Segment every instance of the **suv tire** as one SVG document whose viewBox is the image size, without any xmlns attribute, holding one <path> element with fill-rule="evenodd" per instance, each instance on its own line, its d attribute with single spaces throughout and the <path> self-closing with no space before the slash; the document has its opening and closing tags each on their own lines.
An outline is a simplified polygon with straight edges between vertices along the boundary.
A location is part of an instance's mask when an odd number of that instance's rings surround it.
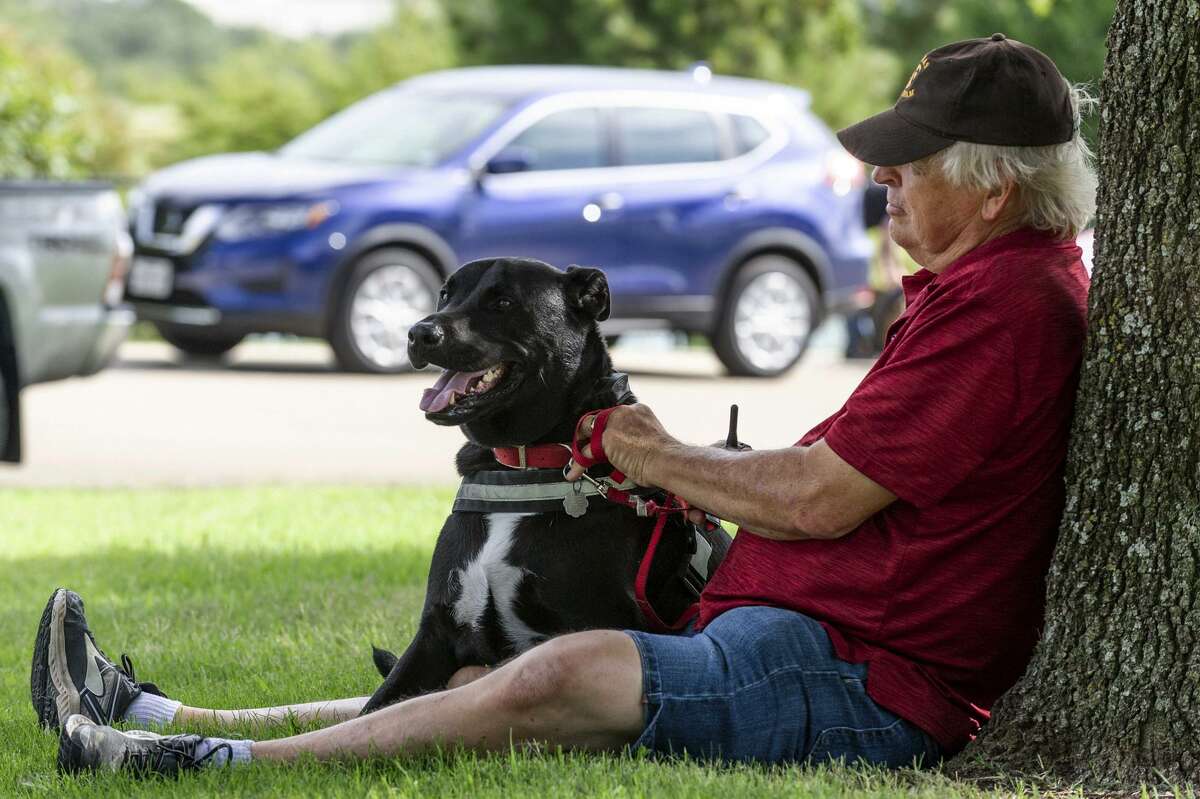
<svg viewBox="0 0 1200 799">
<path fill-rule="evenodd" d="M 388 374 L 411 371 L 407 352 L 407 332 L 409 327 L 435 311 L 442 279 L 430 261 L 410 249 L 399 247 L 389 247 L 368 252 L 355 264 L 338 297 L 329 338 L 339 365 L 344 371 Z"/>
<path fill-rule="evenodd" d="M 176 348 L 190 356 L 202 358 L 218 358 L 239 344 L 244 338 L 244 334 L 221 333 L 216 331 L 204 332 L 188 327 L 162 322 L 154 322 L 155 326 L 163 339 Z"/>
<path fill-rule="evenodd" d="M 741 266 L 733 279 L 725 296 L 720 320 L 712 338 L 714 350 L 729 373 L 736 376 L 771 377 L 783 374 L 798 361 L 806 349 L 822 313 L 820 294 L 811 276 L 792 258 L 776 254 L 753 256 Z"/>
</svg>

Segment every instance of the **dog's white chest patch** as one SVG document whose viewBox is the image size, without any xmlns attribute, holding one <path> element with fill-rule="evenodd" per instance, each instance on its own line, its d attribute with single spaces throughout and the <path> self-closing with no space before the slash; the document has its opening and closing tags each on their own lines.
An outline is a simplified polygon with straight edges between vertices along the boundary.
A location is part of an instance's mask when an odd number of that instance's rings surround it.
<svg viewBox="0 0 1200 799">
<path fill-rule="evenodd" d="M 516 526 L 520 519 L 531 514 L 509 513 L 496 513 L 486 515 L 487 539 L 475 558 L 466 566 L 455 573 L 461 593 L 453 605 L 453 615 L 459 624 L 478 629 L 490 598 L 494 602 L 504 633 L 518 651 L 524 651 L 546 637 L 525 624 L 516 613 L 515 604 L 518 591 L 527 571 L 509 563 L 506 559 L 510 551 Z"/>
</svg>

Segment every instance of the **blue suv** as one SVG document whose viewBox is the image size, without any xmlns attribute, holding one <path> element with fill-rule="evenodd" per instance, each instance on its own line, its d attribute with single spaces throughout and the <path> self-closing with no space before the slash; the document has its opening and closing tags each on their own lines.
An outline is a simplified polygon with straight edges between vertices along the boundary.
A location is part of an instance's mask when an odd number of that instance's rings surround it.
<svg viewBox="0 0 1200 799">
<path fill-rule="evenodd" d="M 326 338 L 347 371 L 392 372 L 407 370 L 407 330 L 435 308 L 440 282 L 462 262 L 500 254 L 534 257 L 562 267 L 574 263 L 601 267 L 608 275 L 613 301 L 606 336 L 641 327 L 665 327 L 707 335 L 731 374 L 778 375 L 799 360 L 815 326 L 829 309 L 847 305 L 865 287 L 870 248 L 862 223 L 863 170 L 807 108 L 807 94 L 779 84 L 715 76 L 702 66 L 680 73 L 580 67 L 489 67 L 449 70 L 411 79 L 351 106 L 274 152 L 217 155 L 180 163 L 151 175 L 130 197 L 131 226 L 137 249 L 126 288 L 141 318 L 153 321 L 165 339 L 188 353 L 219 356 L 251 332 L 283 332 Z"/>
</svg>

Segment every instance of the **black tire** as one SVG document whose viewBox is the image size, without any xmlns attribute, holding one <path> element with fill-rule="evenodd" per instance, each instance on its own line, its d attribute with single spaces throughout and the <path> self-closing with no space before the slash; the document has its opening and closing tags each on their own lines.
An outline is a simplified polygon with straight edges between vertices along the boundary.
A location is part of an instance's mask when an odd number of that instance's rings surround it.
<svg viewBox="0 0 1200 799">
<path fill-rule="evenodd" d="M 218 358 L 237 346 L 244 338 L 244 334 L 197 330 L 198 329 L 161 322 L 154 322 L 155 326 L 163 339 L 189 356 L 199 358 Z"/>
<path fill-rule="evenodd" d="M 365 373 L 392 374 L 412 371 L 407 356 L 406 336 L 397 336 L 397 348 L 391 351 L 392 361 L 384 362 L 365 351 L 356 338 L 352 323 L 353 303 L 356 295 L 370 277 L 384 268 L 401 267 L 408 270 L 419 282 L 419 289 L 411 297 L 414 313 L 424 310 L 419 317 L 412 319 L 414 323 L 435 310 L 442 279 L 437 270 L 430 261 L 414 251 L 401 247 L 386 247 L 364 254 L 354 265 L 336 300 L 336 307 L 332 318 L 329 340 L 339 365 L 344 371 Z"/>
<path fill-rule="evenodd" d="M 0 296 L 0 461 L 19 463 L 21 459 L 20 405 L 19 401 L 20 379 L 14 335 L 10 326 L 7 305 L 3 296 Z"/>
<path fill-rule="evenodd" d="M 810 274 L 795 260 L 787 256 L 776 254 L 763 254 L 751 258 L 742 265 L 734 276 L 723 299 L 721 313 L 716 329 L 712 335 L 712 344 L 716 354 L 730 375 L 753 377 L 773 377 L 783 374 L 795 365 L 806 350 L 813 331 L 820 322 L 823 312 L 819 291 Z M 737 306 L 747 288 L 757 279 L 771 273 L 778 273 L 787 278 L 798 291 L 801 300 L 807 307 L 808 328 L 794 354 L 777 363 L 765 364 L 756 361 L 752 353 L 745 352 L 739 343 L 735 327 Z"/>
</svg>

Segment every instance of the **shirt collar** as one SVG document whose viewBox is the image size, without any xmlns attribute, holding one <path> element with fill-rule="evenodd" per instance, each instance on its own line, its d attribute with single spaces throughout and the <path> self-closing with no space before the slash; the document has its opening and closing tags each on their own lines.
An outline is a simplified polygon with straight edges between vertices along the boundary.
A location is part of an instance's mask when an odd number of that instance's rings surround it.
<svg viewBox="0 0 1200 799">
<path fill-rule="evenodd" d="M 916 296 L 922 291 L 937 282 L 942 282 L 951 277 L 961 277 L 990 262 L 991 258 L 1005 250 L 1016 249 L 1033 244 L 1059 243 L 1052 233 L 1031 228 L 1021 228 L 988 241 L 956 259 L 941 272 L 936 274 L 923 268 L 913 274 L 902 278 L 902 288 L 905 296 L 906 304 L 911 304 Z M 1075 245 L 1073 241 L 1060 242 L 1070 247 Z"/>
</svg>

